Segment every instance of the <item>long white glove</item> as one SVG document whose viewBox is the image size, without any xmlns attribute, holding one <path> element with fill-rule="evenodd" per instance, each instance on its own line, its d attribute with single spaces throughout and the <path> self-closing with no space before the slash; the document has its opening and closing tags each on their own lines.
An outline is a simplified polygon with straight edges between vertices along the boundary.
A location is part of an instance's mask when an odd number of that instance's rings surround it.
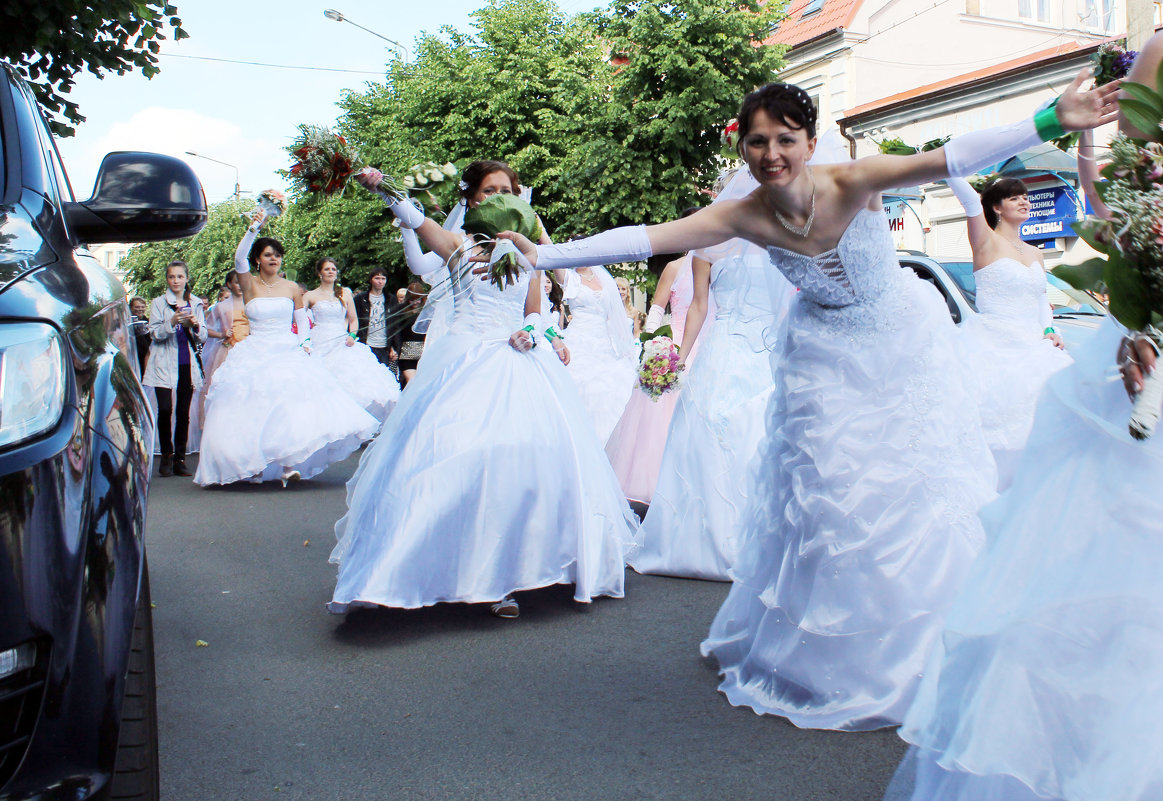
<svg viewBox="0 0 1163 801">
<path fill-rule="evenodd" d="M 397 199 L 383 193 L 378 193 L 384 200 L 386 205 L 399 221 L 402 228 L 407 229 L 415 229 L 420 227 L 426 219 L 424 212 L 411 201 Z"/>
<path fill-rule="evenodd" d="M 655 304 L 650 307 L 643 329 L 648 333 L 652 333 L 658 329 L 661 325 L 665 314 L 664 308 Z"/>
<path fill-rule="evenodd" d="M 1035 121 L 1032 117 L 1016 123 L 971 132 L 954 137 L 944 145 L 943 150 L 950 175 L 957 176 L 969 175 L 1019 153 L 1052 137 L 1043 138 Z M 1038 114 L 1053 113 L 1052 108 Z M 1057 131 L 1046 131 L 1058 135 Z"/>
<path fill-rule="evenodd" d="M 443 261 L 437 253 L 431 251 L 427 253 L 422 252 L 417 235 L 412 229 L 402 227 L 401 236 L 407 265 L 411 273 L 418 276 L 425 276 L 443 266 Z"/>
<path fill-rule="evenodd" d="M 236 250 L 235 259 L 235 271 L 238 273 L 250 273 L 249 253 L 259 230 L 260 226 L 251 225 L 248 229 L 238 246 Z"/>
<path fill-rule="evenodd" d="M 980 196 L 964 178 L 958 177 L 948 177 L 946 182 L 962 206 L 966 213 L 967 218 L 973 218 L 984 214 Z"/>
<path fill-rule="evenodd" d="M 590 237 L 559 244 L 537 245 L 537 270 L 566 269 L 623 262 L 642 261 L 654 254 L 644 225 L 619 227 Z"/>
<path fill-rule="evenodd" d="M 293 318 L 296 328 L 299 347 L 302 347 L 309 352 L 311 339 L 310 334 L 311 327 L 310 318 L 305 308 L 299 308 L 294 311 Z"/>
</svg>

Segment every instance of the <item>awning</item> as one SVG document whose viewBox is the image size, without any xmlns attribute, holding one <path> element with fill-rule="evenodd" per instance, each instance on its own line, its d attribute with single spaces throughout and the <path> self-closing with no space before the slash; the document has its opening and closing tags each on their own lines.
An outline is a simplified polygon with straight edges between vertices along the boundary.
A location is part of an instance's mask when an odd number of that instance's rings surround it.
<svg viewBox="0 0 1163 801">
<path fill-rule="evenodd" d="M 1021 178 L 1033 175 L 1047 174 L 1068 175 L 1072 177 L 1077 175 L 1077 163 L 1075 157 L 1069 155 L 1048 142 L 1035 146 L 1001 163 L 995 171 L 1010 177 Z"/>
</svg>

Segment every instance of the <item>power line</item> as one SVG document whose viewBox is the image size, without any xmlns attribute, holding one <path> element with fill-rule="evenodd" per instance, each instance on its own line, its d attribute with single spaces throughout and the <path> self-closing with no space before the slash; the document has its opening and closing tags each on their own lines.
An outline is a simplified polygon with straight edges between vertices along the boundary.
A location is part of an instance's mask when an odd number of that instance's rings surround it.
<svg viewBox="0 0 1163 801">
<path fill-rule="evenodd" d="M 159 54 L 164 57 L 189 59 L 273 68 L 299 70 L 320 71 L 383 76 L 386 71 L 373 71 L 293 65 L 287 65 L 248 61 L 211 57 L 166 53 Z"/>
</svg>

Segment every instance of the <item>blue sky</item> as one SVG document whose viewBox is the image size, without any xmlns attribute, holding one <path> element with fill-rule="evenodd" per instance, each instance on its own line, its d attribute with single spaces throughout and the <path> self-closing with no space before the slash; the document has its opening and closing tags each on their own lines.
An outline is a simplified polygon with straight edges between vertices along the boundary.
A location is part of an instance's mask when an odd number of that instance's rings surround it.
<svg viewBox="0 0 1163 801">
<path fill-rule="evenodd" d="M 103 154 L 116 150 L 148 150 L 185 158 L 201 177 L 209 203 L 223 200 L 234 192 L 235 170 L 184 154 L 193 151 L 237 166 L 242 191 L 253 193 L 283 184 L 274 171 L 289 165 L 285 149 L 300 122 L 333 125 L 339 110 L 335 104 L 345 89 L 361 90 L 367 81 L 382 79 L 385 64 L 398 49 L 353 25 L 324 18 L 323 10 L 334 7 L 354 22 L 397 41 L 412 51 L 418 35 L 449 25 L 466 32 L 471 29 L 470 13 L 484 4 L 484 0 L 380 0 L 289 0 L 285 2 L 243 2 L 223 0 L 175 0 L 189 40 L 162 43 L 161 73 L 148 81 L 139 74 L 109 75 L 102 80 L 84 73 L 70 95 L 87 118 L 74 137 L 60 140 L 60 148 L 77 197 L 88 198 Z M 271 68 L 203 60 L 210 58 L 343 70 L 348 72 Z M 599 5 L 585 0 L 563 0 L 562 7 L 572 12 Z"/>
</svg>

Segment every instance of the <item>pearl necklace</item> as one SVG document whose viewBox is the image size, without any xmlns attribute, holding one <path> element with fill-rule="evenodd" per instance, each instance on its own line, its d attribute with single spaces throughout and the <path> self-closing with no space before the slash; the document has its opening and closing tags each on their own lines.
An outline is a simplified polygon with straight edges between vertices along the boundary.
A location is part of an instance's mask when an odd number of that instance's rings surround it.
<svg viewBox="0 0 1163 801">
<path fill-rule="evenodd" d="M 816 193 L 814 179 L 809 168 L 808 174 L 812 184 L 809 214 L 803 227 L 797 226 L 789 221 L 775 206 L 770 200 L 766 192 L 763 196 L 767 200 L 767 204 L 776 218 L 787 231 L 802 238 L 806 238 L 810 232 L 814 221 Z"/>
<path fill-rule="evenodd" d="M 269 289 L 274 289 L 275 285 L 267 282 L 262 276 L 261 272 L 256 274 L 260 282 Z"/>
</svg>

